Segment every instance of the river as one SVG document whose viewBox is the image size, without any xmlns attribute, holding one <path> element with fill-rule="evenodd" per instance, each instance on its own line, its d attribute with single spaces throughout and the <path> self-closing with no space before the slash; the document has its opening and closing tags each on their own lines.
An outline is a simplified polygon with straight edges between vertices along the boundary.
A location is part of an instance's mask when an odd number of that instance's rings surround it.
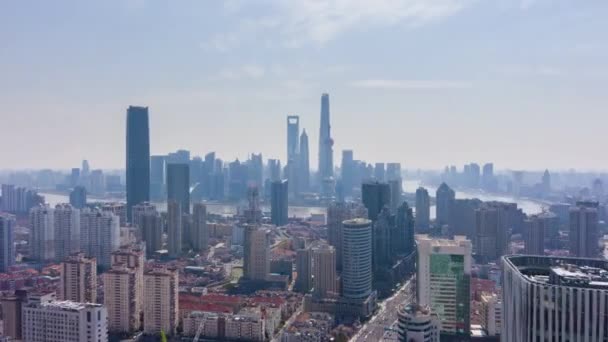
<svg viewBox="0 0 608 342">
<path fill-rule="evenodd" d="M 527 214 L 533 214 L 540 213 L 545 205 L 541 202 L 527 199 L 508 197 L 510 196 L 490 194 L 481 192 L 456 190 L 456 198 L 460 199 L 473 198 L 477 198 L 483 201 L 494 201 L 515 202 Z M 307 218 L 314 214 L 326 214 L 326 208 L 321 207 L 289 206 L 289 217 Z M 230 216 L 237 213 L 237 204 L 207 203 L 207 209 L 209 213 L 213 214 Z M 51 193 L 41 193 L 49 204 L 53 206 L 59 203 L 64 203 L 69 202 L 69 197 L 66 195 Z M 403 184 L 404 191 L 410 193 L 414 193 L 421 184 L 418 180 L 405 180 Z M 436 191 L 436 187 L 430 186 L 425 186 L 431 196 L 434 197 Z M 166 209 L 166 204 L 162 203 L 157 203 L 158 208 L 162 211 Z M 120 199 L 101 199 L 97 201 L 103 202 L 120 201 Z M 431 207 L 431 218 L 435 217 L 435 207 Z M 262 205 L 262 211 L 270 211 L 269 206 Z M 410 203 L 411 207 L 416 204 Z"/>
</svg>

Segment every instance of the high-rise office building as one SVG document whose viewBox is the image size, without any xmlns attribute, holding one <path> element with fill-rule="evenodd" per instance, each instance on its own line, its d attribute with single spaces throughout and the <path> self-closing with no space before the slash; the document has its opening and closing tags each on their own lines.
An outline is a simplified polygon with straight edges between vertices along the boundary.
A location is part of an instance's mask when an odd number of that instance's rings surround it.
<svg viewBox="0 0 608 342">
<path fill-rule="evenodd" d="M 440 342 L 439 322 L 436 314 L 432 313 L 430 308 L 428 306 L 424 307 L 416 304 L 409 304 L 400 307 L 398 313 L 398 342 Z"/>
<path fill-rule="evenodd" d="M 455 236 L 453 240 L 431 238 L 426 235 L 417 235 L 418 250 L 417 273 L 417 300 L 420 305 L 429 306 L 432 312 L 436 314 L 440 320 L 442 333 L 461 335 L 468 335 L 470 331 L 470 282 L 472 258 L 471 259 L 472 247 L 471 242 L 462 236 Z"/>
<path fill-rule="evenodd" d="M 70 184 L 69 184 L 72 188 L 80 184 L 80 169 L 78 168 L 72 168 L 71 171 L 69 181 Z"/>
<path fill-rule="evenodd" d="M 321 97 L 321 116 L 320 123 L 319 146 L 319 165 L 318 170 L 320 179 L 323 180 L 323 179 L 333 177 L 333 146 L 334 142 L 331 136 L 330 114 L 329 99 L 329 94 L 324 93 Z"/>
<path fill-rule="evenodd" d="M 370 181 L 362 184 L 362 200 L 364 204 L 368 211 L 368 218 L 373 221 L 377 220 L 379 214 L 386 205 L 387 207 L 390 203 L 391 195 L 391 190 L 389 184 L 385 183 L 381 183 L 376 181 Z"/>
<path fill-rule="evenodd" d="M 606 312 L 608 305 L 608 261 L 595 259 L 534 256 L 504 256 L 502 260 L 503 279 L 502 298 L 502 331 L 500 340 L 504 342 L 551 341 L 606 341 L 608 337 L 608 316 Z"/>
<path fill-rule="evenodd" d="M 135 205 L 142 202 L 146 202 L 150 200 L 150 153 L 149 126 L 148 107 L 141 107 L 131 106 L 127 109 L 126 140 L 126 186 L 127 208 L 127 217 L 131 218 L 131 208 Z"/>
<path fill-rule="evenodd" d="M 449 235 L 462 235 L 466 236 L 472 240 L 474 240 L 476 228 L 476 210 L 482 207 L 484 203 L 478 199 L 455 199 L 452 203 L 450 213 Z"/>
<path fill-rule="evenodd" d="M 341 176 L 342 190 L 345 197 L 351 197 L 355 186 L 355 167 L 353 151 L 351 150 L 342 150 L 341 172 Z"/>
<path fill-rule="evenodd" d="M 180 256 L 182 252 L 182 236 L 183 224 L 182 220 L 183 218 L 181 206 L 180 202 L 173 200 L 169 200 L 167 204 L 167 246 L 169 257 L 176 258 Z"/>
<path fill-rule="evenodd" d="M 304 128 L 300 137 L 299 156 L 299 162 L 298 166 L 299 168 L 299 172 L 298 179 L 300 183 L 299 190 L 303 192 L 308 192 L 310 189 L 310 170 L 309 147 L 309 141 L 308 136 Z"/>
<path fill-rule="evenodd" d="M 484 206 L 476 210 L 475 231 L 474 244 L 475 252 L 480 259 L 480 262 L 487 263 L 496 260 L 502 256 L 503 247 L 499 248 L 499 235 L 505 227 L 500 224 L 499 214 L 499 209 L 492 207 Z"/>
<path fill-rule="evenodd" d="M 314 295 L 318 297 L 335 296 L 338 294 L 338 287 L 336 271 L 336 255 L 334 247 L 325 244 L 312 248 L 312 257 L 314 284 Z"/>
<path fill-rule="evenodd" d="M 430 197 L 428 192 L 424 187 L 419 187 L 416 191 L 416 210 L 415 214 L 416 218 L 415 222 L 417 231 L 424 232 L 428 230 L 430 226 Z"/>
<path fill-rule="evenodd" d="M 272 182 L 271 187 L 271 221 L 274 225 L 278 226 L 282 226 L 288 223 L 288 180 L 283 180 L 279 181 Z"/>
<path fill-rule="evenodd" d="M 393 240 L 397 237 L 393 235 L 394 231 L 394 221 L 392 216 L 388 207 L 384 207 L 378 215 L 376 219 L 372 224 L 372 238 L 373 242 L 372 253 L 373 267 L 374 275 L 377 276 L 381 270 L 389 269 L 392 265 L 392 258 L 394 257 L 393 250 Z"/>
<path fill-rule="evenodd" d="M 313 287 L 313 281 L 312 250 L 309 248 L 305 248 L 299 249 L 296 252 L 295 264 L 297 276 L 294 287 L 294 290 L 302 293 L 306 293 L 310 292 Z"/>
<path fill-rule="evenodd" d="M 45 296 L 30 296 L 27 303 L 22 306 L 22 336 L 24 341 L 31 342 L 61 341 L 66 342 L 108 342 L 107 310 L 100 304 L 50 300 Z"/>
<path fill-rule="evenodd" d="M 374 177 L 377 182 L 385 182 L 386 180 L 386 175 L 385 164 L 383 163 L 375 163 L 374 170 Z"/>
<path fill-rule="evenodd" d="M 106 191 L 106 179 L 102 169 L 98 169 L 91 171 L 90 179 L 90 183 L 89 192 L 94 195 L 101 196 L 105 195 Z"/>
<path fill-rule="evenodd" d="M 146 247 L 146 254 L 149 259 L 154 255 L 154 253 L 162 248 L 163 221 L 161 215 L 157 211 L 147 213 L 140 217 L 140 221 L 139 225 L 141 234 L 141 238 L 144 242 Z"/>
<path fill-rule="evenodd" d="M 546 171 L 543 173 L 541 186 L 542 186 L 543 195 L 546 195 L 550 193 L 551 191 L 551 178 L 550 174 L 548 170 L 544 170 Z"/>
<path fill-rule="evenodd" d="M 390 190 L 390 202 L 389 207 L 392 214 L 396 213 L 397 209 L 402 203 L 402 196 L 403 190 L 402 185 L 402 181 L 400 178 L 398 179 L 389 180 L 388 182 Z"/>
<path fill-rule="evenodd" d="M 81 209 L 85 207 L 87 202 L 87 189 L 83 186 L 77 186 L 73 188 L 74 189 L 70 192 L 69 199 L 70 205 L 77 209 Z"/>
<path fill-rule="evenodd" d="M 29 217 L 30 231 L 30 253 L 32 258 L 41 262 L 53 262 L 56 256 L 55 248 L 54 217 L 54 209 L 47 206 L 39 206 L 31 209 Z"/>
<path fill-rule="evenodd" d="M 368 217 L 367 210 L 363 205 L 352 203 L 348 203 L 332 202 L 327 209 L 327 220 L 328 240 L 329 244 L 335 248 L 337 269 L 342 271 L 342 262 L 343 256 L 342 239 L 343 223 L 344 221 L 360 217 Z"/>
<path fill-rule="evenodd" d="M 191 240 L 194 250 L 198 251 L 202 251 L 208 248 L 209 233 L 207 225 L 207 209 L 204 203 L 195 203 L 193 207 L 192 223 L 190 232 L 191 234 Z"/>
<path fill-rule="evenodd" d="M 524 253 L 528 255 L 544 255 L 545 223 L 546 225 L 547 221 L 536 215 L 531 215 L 525 222 L 524 231 L 525 242 L 525 246 Z"/>
<path fill-rule="evenodd" d="M 395 223 L 394 226 L 394 231 L 391 233 L 392 253 L 403 255 L 409 255 L 415 251 L 415 237 L 414 216 L 412 210 L 408 205 L 407 202 L 403 202 L 398 208 L 394 218 Z"/>
<path fill-rule="evenodd" d="M 156 155 L 150 157 L 150 199 L 153 201 L 162 201 L 165 197 L 165 188 L 166 174 L 165 176 L 166 166 L 165 162 L 167 157 L 163 155 Z"/>
<path fill-rule="evenodd" d="M 372 221 L 361 218 L 355 219 L 344 221 L 342 230 L 343 236 L 342 242 L 343 246 L 342 291 L 343 296 L 348 299 L 359 300 L 365 300 L 372 292 Z"/>
<path fill-rule="evenodd" d="M 270 249 L 269 232 L 267 229 L 253 225 L 246 225 L 245 229 L 244 246 L 244 264 L 243 262 L 244 277 L 251 280 L 258 281 L 266 280 L 270 270 Z"/>
<path fill-rule="evenodd" d="M 299 152 L 299 116 L 287 116 L 287 160 L 288 162 L 296 159 Z"/>
<path fill-rule="evenodd" d="M 578 257 L 596 258 L 599 254 L 599 250 L 598 243 L 599 239 L 598 224 L 598 202 L 578 202 L 575 206 L 570 209 L 570 229 L 569 233 L 570 247 L 570 255 Z"/>
<path fill-rule="evenodd" d="M 120 244 L 120 220 L 118 216 L 108 211 L 102 211 L 97 208 L 91 209 L 86 208 L 81 210 L 80 225 L 80 246 L 82 251 L 89 257 L 96 257 L 98 266 L 108 269 L 111 265 L 111 253 L 119 248 Z"/>
<path fill-rule="evenodd" d="M 455 199 L 455 193 L 446 183 L 442 183 L 436 192 L 436 222 L 438 226 L 449 225 L 450 223 L 450 211 L 452 206 Z"/>
<path fill-rule="evenodd" d="M 60 300 L 67 300 L 76 302 L 93 303 L 97 303 L 97 263 L 95 258 L 87 258 L 84 253 L 75 253 L 62 262 L 60 268 L 60 285 L 57 295 Z"/>
<path fill-rule="evenodd" d="M 177 270 L 165 268 L 158 268 L 144 273 L 144 288 L 146 300 L 144 302 L 144 333 L 152 335 L 160 333 L 162 330 L 166 335 L 171 335 L 175 334 L 179 321 L 179 302 L 178 298 L 179 290 L 179 278 Z"/>
<path fill-rule="evenodd" d="M 62 261 L 70 255 L 80 251 L 80 211 L 67 204 L 59 204 L 55 206 L 54 215 L 54 235 L 56 259 Z"/>
<path fill-rule="evenodd" d="M 5 273 L 9 272 L 9 268 L 14 264 L 15 260 L 14 237 L 15 217 L 9 214 L 0 213 L 0 273 Z"/>
<path fill-rule="evenodd" d="M 131 224 L 135 227 L 141 228 L 142 221 L 144 216 L 148 214 L 157 212 L 156 206 L 154 204 L 147 202 L 143 202 L 133 206 L 132 211 L 132 216 L 130 219 Z"/>
<path fill-rule="evenodd" d="M 189 169 L 188 164 L 183 164 L 169 163 L 167 166 L 167 197 L 168 201 L 173 200 L 179 203 L 183 213 L 190 213 L 190 192 Z"/>
<path fill-rule="evenodd" d="M 248 208 L 244 210 L 245 220 L 247 224 L 252 224 L 257 225 L 261 224 L 262 212 L 260 208 L 260 204 L 259 191 L 257 186 L 250 186 L 248 189 Z"/>
<path fill-rule="evenodd" d="M 143 309 L 144 273 L 144 254 L 142 249 L 137 246 L 125 246 L 120 249 L 112 253 L 112 269 L 103 274 L 104 280 L 104 304 L 108 311 L 108 324 L 110 332 L 125 333 L 131 333 L 140 329 L 141 325 L 140 319 Z"/>
</svg>

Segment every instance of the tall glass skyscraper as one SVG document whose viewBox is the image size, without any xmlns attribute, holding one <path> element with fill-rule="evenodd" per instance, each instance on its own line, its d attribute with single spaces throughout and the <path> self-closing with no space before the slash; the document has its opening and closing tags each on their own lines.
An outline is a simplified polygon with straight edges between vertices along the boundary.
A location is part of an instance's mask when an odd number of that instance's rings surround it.
<svg viewBox="0 0 608 342">
<path fill-rule="evenodd" d="M 131 219 L 131 211 L 133 206 L 140 203 L 149 201 L 150 183 L 150 161 L 149 124 L 148 107 L 142 107 L 130 106 L 127 110 L 126 141 L 126 185 L 127 207 L 127 217 Z"/>
<path fill-rule="evenodd" d="M 329 103 L 329 94 L 324 93 L 321 98 L 321 114 L 320 123 L 319 146 L 319 165 L 318 169 L 320 180 L 333 176 L 333 140 L 331 137 L 330 114 Z"/>
<path fill-rule="evenodd" d="M 180 163 L 169 163 L 167 166 L 167 199 L 169 200 L 177 201 L 179 204 L 183 213 L 190 213 L 189 170 L 189 165 Z"/>
<path fill-rule="evenodd" d="M 288 223 L 288 180 L 278 181 L 272 182 L 271 187 L 271 222 L 277 226 L 282 226 Z"/>
<path fill-rule="evenodd" d="M 287 162 L 295 160 L 296 156 L 299 152 L 299 116 L 288 116 L 287 119 Z"/>
</svg>

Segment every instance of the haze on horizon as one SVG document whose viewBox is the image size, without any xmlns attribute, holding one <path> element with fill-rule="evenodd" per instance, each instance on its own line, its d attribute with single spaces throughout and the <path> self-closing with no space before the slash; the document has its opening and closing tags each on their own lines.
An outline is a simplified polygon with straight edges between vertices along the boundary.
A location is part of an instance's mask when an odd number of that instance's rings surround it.
<svg viewBox="0 0 608 342">
<path fill-rule="evenodd" d="M 250 153 L 262 152 L 264 157 L 285 159 L 286 115 L 301 115 L 300 126 L 309 133 L 311 165 L 317 165 L 320 95 L 329 92 L 335 164 L 339 165 L 342 149 L 354 149 L 356 158 L 370 162 L 401 162 L 404 168 L 441 168 L 447 164 L 495 162 L 496 168 L 608 170 L 608 162 L 603 158 L 607 117 L 608 48 L 606 44 L 608 1 L 529 0 L 273 1 L 175 1 L 145 0 L 80 2 L 62 1 L 0 1 L 0 117 L 2 136 L 0 169 L 77 167 L 84 158 L 95 168 L 125 168 L 125 111 L 130 104 L 150 107 L 151 154 L 162 154 L 184 148 L 199 156 L 214 150 L 223 160 L 244 159 Z"/>
</svg>

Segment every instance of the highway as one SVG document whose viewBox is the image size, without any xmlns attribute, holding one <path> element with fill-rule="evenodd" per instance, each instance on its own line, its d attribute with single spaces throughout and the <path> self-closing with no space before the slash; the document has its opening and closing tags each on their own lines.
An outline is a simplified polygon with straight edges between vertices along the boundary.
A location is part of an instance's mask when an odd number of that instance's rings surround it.
<svg viewBox="0 0 608 342">
<path fill-rule="evenodd" d="M 413 290 L 414 278 L 410 278 L 395 294 L 379 304 L 379 310 L 357 333 L 351 340 L 353 342 L 378 341 L 397 341 L 396 335 L 393 331 L 387 330 L 387 328 L 396 330 L 396 325 L 398 309 L 400 305 L 407 303 L 413 300 L 414 295 Z"/>
</svg>

